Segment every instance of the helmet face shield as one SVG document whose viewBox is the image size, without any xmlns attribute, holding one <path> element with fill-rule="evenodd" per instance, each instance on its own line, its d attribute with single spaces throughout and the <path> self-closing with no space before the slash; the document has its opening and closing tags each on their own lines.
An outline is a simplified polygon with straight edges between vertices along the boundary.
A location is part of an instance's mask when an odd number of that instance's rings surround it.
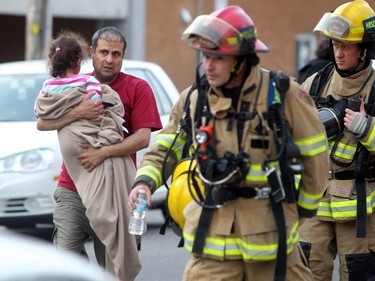
<svg viewBox="0 0 375 281">
<path fill-rule="evenodd" d="M 197 17 L 189 27 L 184 31 L 182 35 L 182 39 L 193 38 L 192 47 L 199 49 L 203 51 L 211 51 L 230 54 L 235 54 L 239 52 L 241 47 L 241 44 L 244 39 L 243 35 L 236 29 L 232 26 L 226 22 L 218 18 L 207 15 L 202 15 Z M 249 34 L 255 41 L 255 32 L 253 29 L 253 34 Z"/>
<path fill-rule="evenodd" d="M 253 22 L 249 15 L 247 15 L 243 9 L 237 6 L 229 6 L 223 9 L 215 11 L 209 15 L 202 15 L 197 17 L 183 33 L 181 39 L 192 39 L 190 47 L 203 52 L 219 55 L 236 56 L 244 56 L 256 53 L 257 52 L 268 52 L 269 48 L 257 38 L 257 32 Z"/>
<path fill-rule="evenodd" d="M 365 43 L 366 42 L 374 41 L 375 37 L 375 12 L 365 0 L 356 0 L 345 3 L 336 8 L 332 13 L 326 13 L 319 22 L 313 31 L 318 31 L 327 38 L 349 44 Z"/>
<path fill-rule="evenodd" d="M 363 27 L 354 28 L 350 28 L 352 22 L 348 19 L 336 14 L 332 13 L 325 13 L 322 18 L 314 29 L 314 31 L 318 31 L 322 33 L 322 35 L 331 39 L 336 40 L 342 41 L 348 43 L 357 43 L 361 41 L 363 33 Z M 353 40 L 358 33 L 358 40 Z"/>
</svg>

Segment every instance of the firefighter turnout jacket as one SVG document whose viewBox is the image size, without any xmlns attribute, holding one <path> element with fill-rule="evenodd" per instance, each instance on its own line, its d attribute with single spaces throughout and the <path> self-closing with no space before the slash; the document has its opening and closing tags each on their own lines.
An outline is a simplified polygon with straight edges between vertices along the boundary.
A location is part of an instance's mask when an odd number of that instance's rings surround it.
<svg viewBox="0 0 375 281">
<path fill-rule="evenodd" d="M 317 219 L 327 221 L 336 221 L 341 222 L 357 220 L 357 195 L 361 186 L 356 183 L 356 179 L 359 175 L 365 178 L 363 186 L 366 198 L 363 203 L 365 210 L 365 216 L 373 213 L 375 201 L 375 189 L 374 174 L 375 164 L 374 160 L 375 144 L 375 128 L 374 117 L 368 116 L 367 128 L 366 133 L 361 136 L 357 136 L 345 129 L 341 138 L 333 138 L 329 140 L 330 154 L 331 161 L 325 175 L 329 179 L 324 197 L 319 204 L 317 215 Z M 367 103 L 369 99 L 375 77 L 371 62 L 366 69 L 343 79 L 336 70 L 332 70 L 328 79 L 320 95 L 321 98 L 325 98 L 331 95 L 335 100 L 348 99 L 353 97 Z M 309 93 L 313 81 L 316 74 L 307 79 L 302 88 Z M 369 156 L 358 163 L 358 154 L 362 149 L 366 150 Z M 360 173 L 356 173 L 358 169 Z"/>
<path fill-rule="evenodd" d="M 209 87 L 207 94 L 208 108 L 213 117 L 208 123 L 212 125 L 214 120 L 215 146 L 217 157 L 223 157 L 226 152 L 239 153 L 240 148 L 249 155 L 250 168 L 246 176 L 235 188 L 256 188 L 269 187 L 266 172 L 262 166 L 264 160 L 276 155 L 274 132 L 265 119 L 270 104 L 280 101 L 280 93 L 275 89 L 275 84 L 270 82 L 270 72 L 253 65 L 250 73 L 242 87 L 237 108 L 233 108 L 231 98 L 225 97 L 221 89 Z M 282 202 L 286 225 L 287 251 L 289 255 L 299 238 L 298 227 L 300 218 L 314 216 L 323 193 L 323 189 L 326 184 L 325 174 L 328 168 L 328 146 L 325 132 L 312 98 L 306 93 L 300 90 L 300 86 L 291 79 L 290 86 L 285 98 L 285 117 L 291 132 L 294 143 L 299 147 L 304 168 L 301 174 L 296 176 L 296 199 L 294 203 Z M 240 197 L 226 202 L 220 207 L 214 210 L 205 241 L 202 256 L 208 258 L 219 260 L 233 259 L 249 261 L 267 261 L 276 259 L 278 244 L 278 234 L 269 198 L 246 198 Z M 137 172 L 135 183 L 146 182 L 154 191 L 163 184 L 163 170 L 166 177 L 171 175 L 176 164 L 180 161 L 187 134 L 183 130 L 175 142 L 174 141 L 187 99 L 190 95 L 190 118 L 194 120 L 198 94 L 196 89 L 189 95 L 189 89 L 185 89 L 172 109 L 169 122 L 165 128 L 160 131 L 150 151 L 146 153 Z M 192 251 L 202 207 L 193 200 L 184 210 L 186 221 L 183 231 L 185 249 Z M 252 117 L 244 122 L 241 144 L 238 140 L 237 127 L 238 120 L 229 118 L 233 113 L 240 112 L 243 103 L 248 104 Z M 270 164 L 279 171 L 279 161 L 275 161 Z M 163 161 L 172 145 L 172 150 L 167 161 Z M 192 135 L 197 133 L 192 121 Z M 270 98 L 270 89 L 276 94 Z M 197 147 L 197 143 L 193 143 L 191 150 Z M 232 122 L 232 126 L 227 125 Z"/>
</svg>

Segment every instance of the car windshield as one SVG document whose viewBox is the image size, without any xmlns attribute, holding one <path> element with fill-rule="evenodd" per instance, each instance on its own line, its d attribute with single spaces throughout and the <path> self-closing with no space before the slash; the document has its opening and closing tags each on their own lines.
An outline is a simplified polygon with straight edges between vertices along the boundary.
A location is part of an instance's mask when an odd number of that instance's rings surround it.
<svg viewBox="0 0 375 281">
<path fill-rule="evenodd" d="M 0 82 L 1 100 L 0 105 L 0 121 L 35 121 L 36 119 L 33 111 L 35 99 L 43 85 L 43 83 L 46 78 L 45 74 L 23 74 L 19 75 L 0 75 Z"/>
<path fill-rule="evenodd" d="M 0 94 L 1 99 L 0 106 L 0 122 L 25 121 L 37 121 L 33 110 L 36 97 L 43 85 L 43 83 L 47 77 L 47 74 L 39 73 L 31 73 L 27 74 L 0 75 Z M 125 71 L 130 74 L 138 77 L 147 81 L 153 90 L 159 111 L 161 115 L 168 114 L 172 104 L 172 102 L 158 78 L 153 75 L 151 71 L 139 68 L 129 68 Z"/>
</svg>

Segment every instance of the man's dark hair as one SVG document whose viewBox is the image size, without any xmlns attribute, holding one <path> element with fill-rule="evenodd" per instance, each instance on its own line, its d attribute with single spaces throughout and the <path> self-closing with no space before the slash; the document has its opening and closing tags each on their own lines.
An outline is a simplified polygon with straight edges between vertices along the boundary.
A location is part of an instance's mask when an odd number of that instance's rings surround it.
<svg viewBox="0 0 375 281">
<path fill-rule="evenodd" d="M 127 46 L 127 43 L 124 35 L 118 28 L 111 26 L 107 26 L 109 27 L 104 27 L 96 31 L 92 37 L 92 46 L 94 50 L 95 51 L 97 47 L 99 39 L 103 39 L 107 41 L 118 41 L 124 43 L 123 49 L 123 53 L 125 53 L 125 50 Z"/>
</svg>

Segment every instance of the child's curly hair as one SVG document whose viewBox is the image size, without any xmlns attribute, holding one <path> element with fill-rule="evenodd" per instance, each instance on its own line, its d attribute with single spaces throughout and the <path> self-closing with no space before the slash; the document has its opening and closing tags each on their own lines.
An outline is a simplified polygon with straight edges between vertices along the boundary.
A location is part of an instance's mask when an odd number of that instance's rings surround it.
<svg viewBox="0 0 375 281">
<path fill-rule="evenodd" d="M 51 76 L 54 77 L 60 76 L 64 74 L 68 68 L 72 68 L 76 67 L 79 59 L 84 60 L 89 57 L 89 46 L 87 42 L 80 33 L 72 32 L 72 31 L 62 30 L 55 39 L 50 42 L 48 55 L 49 61 L 49 71 Z"/>
</svg>

